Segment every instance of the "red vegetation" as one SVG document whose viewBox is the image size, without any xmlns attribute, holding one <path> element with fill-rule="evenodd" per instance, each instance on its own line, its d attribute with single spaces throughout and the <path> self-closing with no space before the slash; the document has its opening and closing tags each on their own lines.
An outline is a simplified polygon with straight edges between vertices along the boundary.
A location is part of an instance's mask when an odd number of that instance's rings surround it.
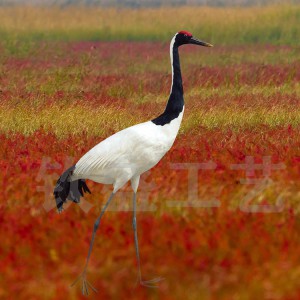
<svg viewBox="0 0 300 300">
<path fill-rule="evenodd" d="M 113 298 L 115 293 L 121 298 L 143 299 L 153 294 L 165 299 L 169 298 L 179 277 L 182 285 L 193 290 L 197 280 L 203 291 L 208 290 L 214 300 L 223 296 L 225 300 L 239 286 L 238 290 L 246 287 L 252 282 L 266 296 L 269 290 L 259 281 L 268 281 L 274 291 L 292 276 L 293 267 L 298 264 L 300 248 L 299 223 L 295 214 L 300 206 L 285 199 L 284 211 L 277 213 L 249 213 L 240 211 L 238 200 L 234 203 L 233 199 L 245 186 L 239 183 L 240 178 L 245 178 L 245 172 L 230 169 L 231 164 L 244 163 L 246 155 L 254 157 L 258 164 L 264 155 L 270 155 L 273 163 L 283 162 L 286 166 L 285 170 L 273 171 L 271 176 L 279 190 L 295 193 L 299 187 L 291 183 L 297 182 L 299 171 L 299 130 L 290 128 L 272 130 L 261 128 L 259 132 L 237 133 L 205 130 L 196 137 L 192 134 L 180 137 L 166 158 L 146 176 L 141 185 L 140 200 L 150 210 L 138 213 L 138 222 L 144 277 L 160 275 L 166 278 L 158 291 L 153 292 L 141 288 L 133 289 L 136 272 L 132 229 L 130 207 L 131 192 L 125 189 L 116 199 L 116 203 L 106 215 L 98 233 L 92 259 L 89 277 L 99 291 L 99 297 Z M 51 134 L 40 131 L 27 138 L 17 133 L 8 138 L 2 135 L 1 162 L 2 201 L 0 210 L 2 257 L 0 264 L 2 272 L 0 294 L 4 299 L 16 293 L 20 299 L 37 297 L 63 299 L 69 294 L 80 294 L 79 289 L 69 290 L 69 285 L 83 267 L 93 223 L 109 190 L 100 185 L 89 182 L 92 194 L 85 199 L 94 206 L 87 214 L 77 205 L 70 205 L 62 215 L 56 214 L 55 210 L 48 211 L 47 201 L 55 201 L 43 192 L 47 179 L 52 173 L 51 182 L 65 168 L 66 156 L 72 157 L 76 153 L 75 160 L 100 140 L 83 136 L 59 140 Z M 194 162 L 207 162 L 209 159 L 217 163 L 216 170 L 200 170 L 198 179 L 200 187 L 222 187 L 216 196 L 222 204 L 219 208 L 184 207 L 177 209 L 167 205 L 172 200 L 186 200 L 188 189 L 187 171 L 171 169 L 170 163 Z M 44 157 L 50 157 L 46 168 L 41 167 Z M 294 296 L 286 299 L 296 299 L 295 282 L 291 288 Z M 208 189 L 208 196 L 214 196 L 217 191 Z M 184 295 L 184 289 L 178 288 L 177 294 Z M 257 171 L 257 177 L 261 177 L 263 172 Z M 289 296 L 291 291 L 287 290 L 285 295 Z M 125 209 L 117 207 L 125 204 Z"/>
<path fill-rule="evenodd" d="M 128 187 L 118 193 L 102 222 L 97 234 L 88 275 L 89 280 L 100 292 L 93 299 L 275 299 L 300 300 L 299 272 L 300 232 L 299 212 L 300 128 L 289 124 L 271 128 L 262 124 L 251 129 L 247 127 L 234 131 L 228 128 L 209 129 L 196 125 L 178 137 L 173 148 L 155 168 L 143 175 L 138 195 L 140 211 L 137 216 L 143 277 L 147 279 L 158 276 L 166 277 L 158 289 L 135 288 L 136 268 L 133 233 L 131 225 L 131 192 Z M 84 134 L 60 139 L 50 132 L 39 130 L 28 136 L 18 133 L 1 133 L 0 162 L 0 180 L 1 190 L 0 213 L 1 254 L 0 265 L 0 299 L 81 299 L 81 292 L 78 286 L 71 289 L 70 285 L 80 273 L 84 265 L 94 222 L 110 192 L 110 188 L 88 181 L 91 192 L 80 205 L 70 204 L 61 216 L 56 213 L 52 193 L 54 183 L 63 170 L 72 164 L 88 150 L 107 136 L 112 130 L 109 126 L 106 136 L 88 137 Z M 146 120 L 164 109 L 160 101 L 135 102 L 132 97 L 139 95 L 155 99 L 169 91 L 170 74 L 160 69 L 161 59 L 167 59 L 168 46 L 155 43 L 114 43 L 76 43 L 52 45 L 45 44 L 28 58 L 9 57 L 5 60 L 0 78 L 0 105 L 15 107 L 21 104 L 50 109 L 52 104 L 85 106 L 91 109 L 100 103 L 117 110 L 124 109 Z M 254 110 L 258 108 L 299 110 L 299 95 L 294 91 L 254 95 L 246 88 L 268 85 L 278 87 L 286 83 L 292 87 L 300 83 L 299 64 L 260 65 L 247 62 L 217 66 L 189 65 L 184 71 L 186 91 L 200 90 L 199 94 L 189 94 L 186 117 L 193 111 L 233 108 Z M 225 87 L 236 91 L 243 86 L 244 94 L 218 95 L 201 95 L 201 88 Z M 264 188 L 254 181 L 267 175 L 273 183 Z M 266 49 L 271 53 L 291 49 L 271 46 Z M 247 52 L 247 48 L 239 47 L 235 53 Z M 216 50 L 222 56 L 227 50 L 221 47 Z M 186 48 L 186 52 L 193 53 L 192 48 Z M 187 202 L 198 198 L 198 202 Z M 123 93 L 117 93 L 120 86 Z M 251 198 L 251 192 L 257 193 Z"/>
</svg>

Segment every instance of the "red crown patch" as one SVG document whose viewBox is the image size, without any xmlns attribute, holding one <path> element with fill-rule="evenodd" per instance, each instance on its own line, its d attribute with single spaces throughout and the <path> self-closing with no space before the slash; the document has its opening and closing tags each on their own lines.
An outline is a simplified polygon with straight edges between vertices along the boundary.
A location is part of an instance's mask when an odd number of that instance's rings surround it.
<svg viewBox="0 0 300 300">
<path fill-rule="evenodd" d="M 182 30 L 184 31 L 179 31 L 178 33 L 182 34 L 186 34 L 186 35 L 191 37 L 192 35 L 190 32 L 186 31 Z"/>
</svg>

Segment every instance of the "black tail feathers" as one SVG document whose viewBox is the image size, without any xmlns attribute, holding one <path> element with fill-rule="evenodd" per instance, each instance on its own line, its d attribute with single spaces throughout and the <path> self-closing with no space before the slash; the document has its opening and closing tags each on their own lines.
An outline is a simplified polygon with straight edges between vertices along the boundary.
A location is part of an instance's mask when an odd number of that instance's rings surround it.
<svg viewBox="0 0 300 300">
<path fill-rule="evenodd" d="M 72 166 L 63 173 L 58 180 L 54 189 L 54 195 L 58 212 L 61 212 L 63 209 L 63 204 L 68 200 L 70 200 L 76 203 L 80 203 L 80 197 L 83 197 L 84 193 L 89 192 L 87 193 L 91 193 L 89 189 L 86 184 L 85 180 L 81 179 L 74 181 L 70 182 L 70 178 L 76 166 Z"/>
</svg>

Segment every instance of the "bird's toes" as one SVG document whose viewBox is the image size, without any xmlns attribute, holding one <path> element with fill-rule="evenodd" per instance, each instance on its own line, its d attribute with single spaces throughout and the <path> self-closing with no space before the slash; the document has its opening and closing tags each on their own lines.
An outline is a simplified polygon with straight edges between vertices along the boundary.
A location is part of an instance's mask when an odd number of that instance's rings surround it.
<svg viewBox="0 0 300 300">
<path fill-rule="evenodd" d="M 145 287 L 154 288 L 158 288 L 158 285 L 156 284 L 149 284 L 151 283 L 147 284 L 148 283 L 141 281 L 143 282 L 140 282 L 141 285 Z"/>
<path fill-rule="evenodd" d="M 82 295 L 87 296 L 89 295 L 89 289 L 91 289 L 96 293 L 98 292 L 96 288 L 86 279 L 86 275 L 85 270 L 71 285 L 71 287 L 77 284 L 80 279 L 82 280 Z"/>
<path fill-rule="evenodd" d="M 156 277 L 156 278 L 149 280 L 140 280 L 140 283 L 142 286 L 154 288 L 158 288 L 158 283 L 163 280 L 165 279 L 162 277 Z"/>
<path fill-rule="evenodd" d="M 92 289 L 96 294 L 98 291 L 91 283 L 86 280 L 85 280 L 87 287 Z"/>
<path fill-rule="evenodd" d="M 82 285 L 82 295 L 84 296 L 88 296 L 89 295 L 88 291 L 88 287 L 86 282 L 87 281 L 83 280 Z"/>
</svg>

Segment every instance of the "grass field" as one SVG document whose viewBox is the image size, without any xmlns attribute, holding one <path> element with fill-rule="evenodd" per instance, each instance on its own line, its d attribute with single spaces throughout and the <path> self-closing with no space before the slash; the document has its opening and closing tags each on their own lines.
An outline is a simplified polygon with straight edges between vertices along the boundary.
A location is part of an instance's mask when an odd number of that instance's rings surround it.
<svg viewBox="0 0 300 300">
<path fill-rule="evenodd" d="M 51 192 L 58 175 L 93 146 L 111 134 L 126 127 L 155 117 L 164 110 L 171 82 L 168 41 L 178 29 L 190 30 L 199 38 L 215 44 L 211 49 L 188 46 L 180 48 L 186 107 L 181 129 L 173 148 L 156 167 L 143 176 L 139 193 L 138 224 L 142 269 L 145 279 L 160 276 L 165 278 L 158 289 L 135 288 L 136 270 L 133 234 L 131 226 L 131 194 L 129 186 L 121 191 L 105 216 L 97 235 L 90 265 L 88 277 L 99 292 L 90 299 L 166 299 L 241 300 L 264 299 L 296 300 L 300 298 L 300 222 L 299 218 L 300 206 L 300 47 L 300 7 L 287 5 L 259 8 L 171 8 L 132 10 L 69 8 L 0 8 L 0 136 L 0 181 L 2 185 L 0 208 L 1 257 L 0 262 L 0 299 L 81 299 L 80 287 L 69 288 L 84 266 L 93 224 L 111 188 L 88 181 L 91 192 L 80 206 L 72 204 L 60 216 L 56 213 Z M 195 178 L 195 163 L 209 163 L 211 167 L 199 169 Z M 198 184 L 197 191 L 191 187 L 191 181 Z M 183 171 L 175 167 L 184 162 Z"/>
</svg>

